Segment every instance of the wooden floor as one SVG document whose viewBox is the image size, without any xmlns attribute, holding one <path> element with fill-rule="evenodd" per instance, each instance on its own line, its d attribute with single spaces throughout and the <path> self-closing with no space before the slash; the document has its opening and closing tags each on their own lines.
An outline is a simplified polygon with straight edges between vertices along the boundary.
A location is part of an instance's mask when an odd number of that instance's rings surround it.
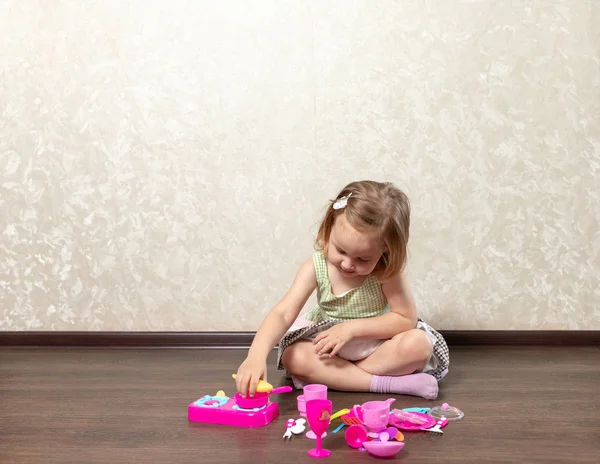
<svg viewBox="0 0 600 464">
<path fill-rule="evenodd" d="M 0 460 L 1 464 L 34 463 L 251 463 L 314 463 L 306 454 L 314 442 L 302 437 L 286 443 L 281 440 L 287 418 L 298 417 L 295 400 L 297 392 L 277 396 L 282 414 L 266 428 L 246 429 L 187 422 L 187 405 L 205 394 L 214 394 L 219 388 L 232 395 L 234 386 L 231 376 L 245 355 L 244 350 L 50 350 L 0 350 Z M 406 433 L 406 448 L 393 459 L 407 463 L 600 463 L 600 348 L 490 348 L 462 347 L 452 349 L 451 372 L 441 384 L 440 396 L 433 402 L 407 396 L 396 396 L 395 407 L 428 406 L 448 402 L 464 410 L 464 419 L 448 424 L 443 435 Z M 342 432 L 325 438 L 324 443 L 333 453 L 325 462 L 375 462 L 379 459 L 347 447 Z M 336 410 L 374 399 L 393 395 L 329 393 Z M 273 367 L 268 380 L 275 385 L 284 385 L 285 379 Z"/>
</svg>

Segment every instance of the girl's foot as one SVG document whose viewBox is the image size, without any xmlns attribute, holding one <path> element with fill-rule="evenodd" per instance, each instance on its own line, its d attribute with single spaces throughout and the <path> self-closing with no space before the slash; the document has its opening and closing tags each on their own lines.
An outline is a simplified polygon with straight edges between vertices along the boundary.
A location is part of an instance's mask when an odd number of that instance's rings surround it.
<svg viewBox="0 0 600 464">
<path fill-rule="evenodd" d="M 433 400 L 437 398 L 438 392 L 438 383 L 436 378 L 429 374 L 421 373 L 413 374 L 399 376 L 383 376 L 373 375 L 371 383 L 370 391 L 377 393 L 385 393 L 402 394 L 422 397 L 426 399 Z"/>
</svg>

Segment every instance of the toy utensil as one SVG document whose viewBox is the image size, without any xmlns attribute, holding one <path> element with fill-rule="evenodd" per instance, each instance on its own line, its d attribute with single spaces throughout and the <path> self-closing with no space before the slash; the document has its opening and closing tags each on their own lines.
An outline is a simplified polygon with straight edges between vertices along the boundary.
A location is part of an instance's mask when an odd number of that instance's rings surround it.
<svg viewBox="0 0 600 464">
<path fill-rule="evenodd" d="M 272 389 L 268 392 L 267 392 L 270 396 L 270 394 L 274 394 L 290 392 L 293 390 L 292 387 L 288 386 L 284 386 L 280 387 Z"/>
<path fill-rule="evenodd" d="M 295 420 L 294 424 L 291 429 L 292 433 L 296 435 L 301 434 L 306 428 L 305 426 L 306 420 L 301 418 L 302 419 L 299 419 Z"/>
<path fill-rule="evenodd" d="M 428 412 L 431 408 L 427 407 L 411 407 L 409 408 L 403 408 L 403 411 L 414 412 L 422 413 L 424 414 Z"/>
<path fill-rule="evenodd" d="M 402 421 L 410 423 L 419 425 L 423 425 L 428 423 L 428 419 L 415 413 L 402 410 L 398 409 L 394 409 L 392 412 L 396 417 Z"/>
<path fill-rule="evenodd" d="M 398 434 L 400 433 L 398 429 L 394 427 L 387 427 L 385 431 L 381 433 L 379 437 L 380 441 L 384 441 L 382 436 L 384 433 L 387 434 L 387 438 L 385 441 L 392 440 L 403 441 L 398 439 Z"/>
<path fill-rule="evenodd" d="M 334 420 L 351 412 L 351 410 L 346 408 L 343 409 L 338 411 L 334 414 L 332 415 L 331 420 Z"/>
<path fill-rule="evenodd" d="M 338 432 L 344 427 L 346 426 L 346 424 L 342 422 L 342 424 L 341 424 L 337 427 L 333 431 L 334 434 Z"/>
<path fill-rule="evenodd" d="M 286 423 L 286 430 L 283 436 L 283 439 L 290 439 L 291 441 L 292 435 L 292 429 L 294 425 L 295 422 L 294 419 L 288 419 Z"/>
<path fill-rule="evenodd" d="M 354 417 L 343 416 L 341 419 L 344 425 L 350 426 L 353 425 L 363 425 L 363 424 L 358 418 Z"/>
<path fill-rule="evenodd" d="M 443 434 L 444 433 L 441 429 L 439 424 L 436 424 L 435 426 L 428 429 L 421 429 L 426 432 L 427 432 Z"/>
<path fill-rule="evenodd" d="M 342 415 L 341 418 L 342 424 L 336 428 L 332 433 L 336 433 L 340 431 L 344 426 L 349 425 L 347 426 L 356 425 L 362 425 L 363 423 L 356 417 L 354 411 L 352 410 L 348 410 L 350 411 L 346 414 Z"/>
<path fill-rule="evenodd" d="M 350 413 L 351 411 L 350 409 L 344 408 L 333 415 L 331 419 L 333 422 L 333 420 Z M 346 425 L 343 421 L 342 424 L 341 424 L 333 430 L 333 433 L 336 433 L 346 426 Z"/>
<path fill-rule="evenodd" d="M 421 429 L 426 432 L 427 432 L 443 434 L 444 432 L 440 429 L 446 425 L 447 425 L 448 421 L 447 419 L 439 419 L 433 427 L 425 429 Z"/>
<path fill-rule="evenodd" d="M 381 441 L 386 441 L 396 439 L 400 431 L 395 427 L 387 427 L 384 431 L 380 432 L 368 432 L 368 437 L 374 439 Z M 400 434 L 402 439 L 404 435 Z M 402 441 L 401 439 L 396 441 Z M 383 438 L 381 437 L 385 437 L 385 440 Z M 382 434 L 386 434 L 385 436 Z"/>
<path fill-rule="evenodd" d="M 350 411 L 350 409 L 342 409 L 331 416 L 331 422 L 339 417 L 340 417 L 349 413 Z"/>
<path fill-rule="evenodd" d="M 257 386 L 257 387 L 256 391 L 259 392 L 263 393 L 267 393 L 273 390 L 273 386 L 269 383 L 265 381 L 261 380 L 260 380 Z M 232 374 L 233 379 L 236 379 L 236 374 Z"/>
<path fill-rule="evenodd" d="M 342 416 L 341 419 L 344 424 L 349 426 L 352 425 L 361 425 L 363 424 L 355 415 L 353 411 L 351 411 L 351 412 L 347 414 Z"/>
</svg>

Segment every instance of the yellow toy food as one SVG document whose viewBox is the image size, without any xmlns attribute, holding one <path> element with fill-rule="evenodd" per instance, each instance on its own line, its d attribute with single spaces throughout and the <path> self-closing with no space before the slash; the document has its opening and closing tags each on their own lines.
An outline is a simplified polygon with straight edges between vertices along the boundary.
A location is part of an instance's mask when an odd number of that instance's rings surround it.
<svg viewBox="0 0 600 464">
<path fill-rule="evenodd" d="M 274 389 L 274 387 L 269 383 L 262 380 L 260 380 L 257 387 L 256 391 L 258 392 L 267 393 Z M 232 374 L 233 379 L 236 379 L 236 374 Z"/>
</svg>

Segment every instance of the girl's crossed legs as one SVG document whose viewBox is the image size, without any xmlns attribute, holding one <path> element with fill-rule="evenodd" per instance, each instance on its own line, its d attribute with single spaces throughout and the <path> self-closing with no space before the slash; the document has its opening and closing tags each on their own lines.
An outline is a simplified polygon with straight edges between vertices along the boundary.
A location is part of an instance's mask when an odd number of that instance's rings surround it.
<svg viewBox="0 0 600 464">
<path fill-rule="evenodd" d="M 391 393 L 421 396 L 427 399 L 436 399 L 438 391 L 437 379 L 430 374 L 420 373 L 426 366 L 432 355 L 433 347 L 427 333 L 419 329 L 413 329 L 396 335 L 392 339 L 384 341 L 372 354 L 355 362 L 350 361 L 338 356 L 331 358 L 317 355 L 312 340 L 300 340 L 292 344 L 284 351 L 282 361 L 287 372 L 307 383 L 322 383 L 333 389 L 343 391 L 369 391 L 381 393 Z"/>
</svg>

